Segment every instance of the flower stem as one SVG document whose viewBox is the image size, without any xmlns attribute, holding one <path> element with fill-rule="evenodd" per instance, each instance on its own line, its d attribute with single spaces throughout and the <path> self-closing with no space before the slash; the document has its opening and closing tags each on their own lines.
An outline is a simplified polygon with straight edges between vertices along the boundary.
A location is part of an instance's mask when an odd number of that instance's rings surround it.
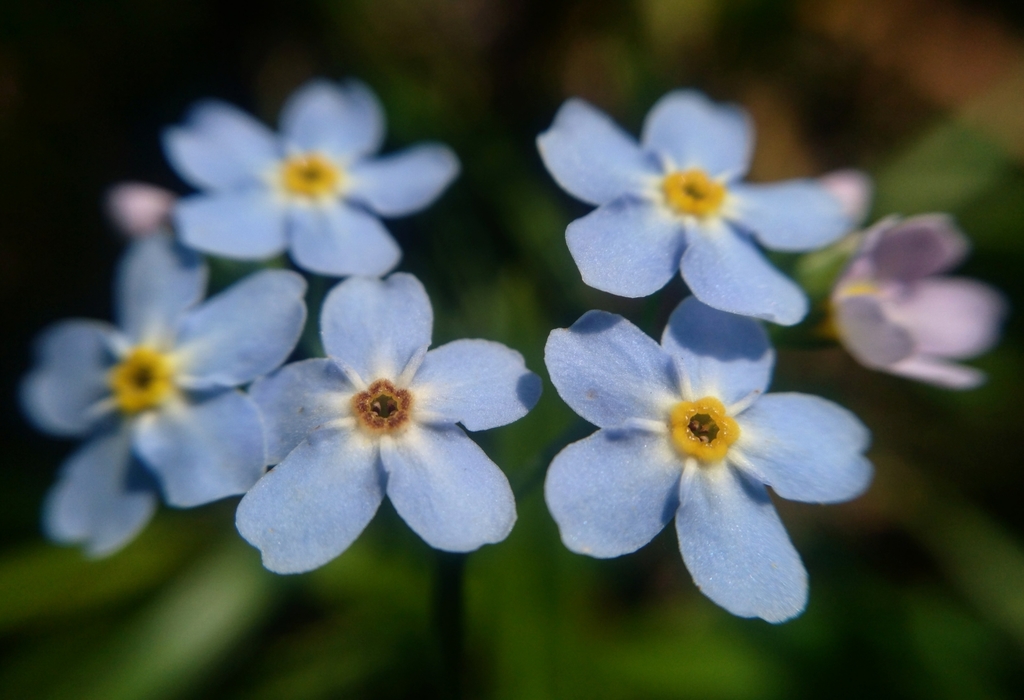
<svg viewBox="0 0 1024 700">
<path fill-rule="evenodd" d="M 466 558 L 465 554 L 439 551 L 437 575 L 434 604 L 435 617 L 434 624 L 438 634 L 443 670 L 443 697 L 453 700 L 460 700 L 463 696 L 464 606 L 463 576 Z"/>
</svg>

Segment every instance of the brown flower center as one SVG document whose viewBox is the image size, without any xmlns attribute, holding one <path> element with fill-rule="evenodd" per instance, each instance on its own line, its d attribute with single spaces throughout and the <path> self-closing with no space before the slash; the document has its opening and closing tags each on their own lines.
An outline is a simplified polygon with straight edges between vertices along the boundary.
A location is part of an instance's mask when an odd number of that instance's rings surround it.
<svg viewBox="0 0 1024 700">
<path fill-rule="evenodd" d="M 360 426 L 374 433 L 391 432 L 402 428 L 409 423 L 409 413 L 412 403 L 412 396 L 407 390 L 396 388 L 389 380 L 379 379 L 371 384 L 366 390 L 355 395 L 352 400 L 353 410 Z"/>
</svg>

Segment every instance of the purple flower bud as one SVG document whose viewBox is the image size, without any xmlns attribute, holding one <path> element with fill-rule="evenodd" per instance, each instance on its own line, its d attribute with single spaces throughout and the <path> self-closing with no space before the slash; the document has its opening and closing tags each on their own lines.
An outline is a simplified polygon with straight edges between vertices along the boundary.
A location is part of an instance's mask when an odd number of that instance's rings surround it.
<svg viewBox="0 0 1024 700">
<path fill-rule="evenodd" d="M 864 366 L 948 388 L 963 389 L 977 387 L 986 378 L 979 370 L 949 361 L 976 357 L 996 344 L 1007 305 L 1002 295 L 990 286 L 974 280 L 939 275 L 963 261 L 970 244 L 947 214 L 928 214 L 901 220 L 891 216 L 865 232 L 861 247 L 835 286 L 831 299 L 837 336 L 850 353 Z"/>
<path fill-rule="evenodd" d="M 129 238 L 144 238 L 160 231 L 168 226 L 170 213 L 177 199 L 174 193 L 162 188 L 142 182 L 121 182 L 111 187 L 107 192 L 105 198 L 106 212 L 118 230 Z"/>
</svg>

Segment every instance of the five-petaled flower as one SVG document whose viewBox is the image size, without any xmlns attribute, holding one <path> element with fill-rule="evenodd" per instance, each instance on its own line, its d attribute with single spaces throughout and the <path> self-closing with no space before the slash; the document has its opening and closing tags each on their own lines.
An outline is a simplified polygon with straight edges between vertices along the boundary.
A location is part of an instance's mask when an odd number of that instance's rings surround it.
<svg viewBox="0 0 1024 700">
<path fill-rule="evenodd" d="M 848 411 L 822 398 L 796 393 L 766 394 L 775 357 L 764 330 L 757 321 L 713 310 L 691 297 L 674 310 L 660 345 L 620 316 L 591 310 L 568 329 L 555 329 L 548 338 L 545 361 L 557 392 L 578 414 L 601 429 L 564 449 L 553 459 L 545 484 L 546 500 L 569 550 L 604 558 L 630 553 L 646 544 L 674 517 L 682 557 L 700 590 L 733 614 L 778 622 L 795 616 L 804 609 L 807 593 L 807 574 L 771 502 L 765 484 L 783 498 L 821 503 L 849 500 L 867 489 L 873 469 L 863 454 L 869 442 L 868 430 Z"/>
<path fill-rule="evenodd" d="M 166 235 L 155 235 L 132 244 L 119 267 L 115 292 L 120 329 L 104 322 L 76 319 L 59 322 L 43 332 L 36 345 L 37 365 L 22 382 L 22 402 L 27 415 L 42 430 L 64 436 L 91 436 L 89 441 L 68 459 L 44 504 L 44 529 L 56 541 L 82 544 L 91 555 L 110 554 L 131 540 L 153 515 L 159 490 L 171 506 L 190 507 L 244 492 L 265 472 L 264 436 L 258 408 L 248 396 L 235 388 L 278 367 L 295 347 L 305 320 L 305 281 L 293 271 L 259 271 L 198 306 L 205 292 L 207 272 L 199 257 L 177 246 Z"/>
<path fill-rule="evenodd" d="M 839 202 L 814 180 L 794 180 L 773 184 L 740 183 L 748 168 L 754 139 L 747 114 L 734 107 L 716 105 L 694 91 L 673 91 L 662 97 L 646 117 L 640 145 L 597 109 L 580 99 L 570 99 L 561 107 L 550 129 L 538 137 L 538 146 L 546 167 L 566 192 L 599 208 L 568 225 L 566 242 L 586 284 L 620 296 L 635 297 L 650 295 L 665 285 L 678 270 L 696 298 L 718 309 L 792 326 L 806 316 L 808 301 L 799 287 L 769 264 L 755 242 L 776 251 L 806 251 L 824 246 L 846 233 L 850 225 Z"/>
<path fill-rule="evenodd" d="M 834 287 L 831 298 L 831 326 L 840 341 L 859 362 L 871 368 L 949 388 L 968 389 L 985 381 L 983 372 L 948 360 L 975 357 L 992 347 L 998 339 L 1001 322 L 1006 313 L 1006 304 L 1001 294 L 989 286 L 972 279 L 938 276 L 958 264 L 967 255 L 968 243 L 948 215 L 927 214 L 901 220 L 895 217 L 880 221 L 863 235 L 862 245 Z"/>
<path fill-rule="evenodd" d="M 387 274 L 397 263 L 402 251 L 376 216 L 396 217 L 419 211 L 435 200 L 459 172 L 459 162 L 451 149 L 439 144 L 422 144 L 385 157 L 373 157 L 384 138 L 384 115 L 374 94 L 357 80 L 338 85 L 316 79 L 299 88 L 282 107 L 280 137 L 247 114 L 221 101 L 202 101 L 191 110 L 184 126 L 166 129 L 163 148 L 171 164 L 183 179 L 203 192 L 179 200 L 173 215 L 183 241 L 198 250 L 231 258 L 264 259 L 288 250 L 299 268 L 334 276 Z"/>
<path fill-rule="evenodd" d="M 262 411 L 268 434 L 268 458 L 275 466 L 242 499 L 235 518 L 241 536 L 260 549 L 265 567 L 279 573 L 303 572 L 319 567 L 342 553 L 369 523 L 386 493 L 402 518 L 433 548 L 465 552 L 506 538 L 516 519 L 514 497 L 504 474 L 456 423 L 473 432 L 519 420 L 535 405 L 540 393 L 540 378 L 527 370 L 520 354 L 496 342 L 460 339 L 429 351 L 434 316 L 426 292 L 415 277 L 398 272 L 385 280 L 353 277 L 337 285 L 326 298 L 321 312 L 321 333 L 328 358 L 296 362 L 253 384 L 250 392 Z"/>
</svg>

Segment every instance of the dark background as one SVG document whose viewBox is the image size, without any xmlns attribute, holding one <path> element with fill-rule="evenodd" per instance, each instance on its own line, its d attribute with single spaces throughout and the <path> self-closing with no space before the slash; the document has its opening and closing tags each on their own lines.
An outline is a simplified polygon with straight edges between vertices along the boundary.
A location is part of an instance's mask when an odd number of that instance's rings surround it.
<svg viewBox="0 0 1024 700">
<path fill-rule="evenodd" d="M 463 174 L 439 202 L 425 213 L 388 224 L 406 252 L 400 268 L 423 278 L 437 309 L 436 342 L 467 336 L 500 340 L 523 352 L 531 369 L 543 373 L 542 348 L 548 332 L 594 307 L 624 313 L 654 335 L 684 291 L 677 280 L 652 302 L 621 300 L 584 287 L 564 245 L 564 225 L 588 209 L 560 191 L 543 169 L 532 142 L 567 96 L 585 96 L 635 133 L 646 111 L 666 90 L 687 85 L 748 107 L 758 127 L 753 180 L 771 180 L 857 166 L 876 177 L 875 214 L 951 211 L 976 245 L 963 272 L 997 285 L 1020 307 L 1024 254 L 1024 13 L 1019 3 L 906 0 L 638 0 L 634 2 L 547 0 L 379 0 L 241 3 L 7 0 L 0 5 L 0 407 L 0 543 L 0 687 L 6 697 L 130 698 L 431 697 L 452 693 L 441 641 L 456 626 L 436 581 L 453 567 L 411 534 L 387 503 L 359 541 L 337 561 L 309 575 L 271 575 L 232 528 L 235 499 L 186 512 L 164 508 L 140 538 L 114 557 L 96 563 L 41 539 L 38 524 L 40 501 L 72 444 L 35 433 L 19 415 L 16 384 L 31 363 L 30 339 L 47 324 L 68 316 L 110 318 L 112 268 L 125 243 L 102 214 L 102 193 L 117 180 L 142 180 L 185 192 L 161 156 L 158 133 L 203 96 L 228 99 L 273 124 L 281 101 L 309 76 L 360 77 L 376 90 L 389 116 L 388 151 L 428 138 L 448 142 L 463 160 Z M 975 363 L 991 374 L 987 386 L 964 394 L 937 390 L 862 369 L 838 348 L 812 347 L 784 337 L 774 387 L 820 393 L 853 409 L 872 428 L 877 479 L 867 496 L 844 506 L 778 505 L 811 576 L 811 602 L 801 618 L 779 626 L 731 617 L 695 591 L 669 531 L 636 554 L 609 561 L 588 560 L 565 551 L 541 498 L 543 470 L 558 447 L 589 432 L 547 385 L 539 407 L 520 423 L 479 436 L 517 490 L 520 519 L 510 539 L 466 560 L 465 659 L 458 685 L 471 698 L 818 698 L 822 697 L 1009 698 L 1024 696 L 1024 480 L 1020 397 L 1024 367 L 1021 320 L 1012 314 L 1001 346 Z M 247 266 L 213 261 L 215 287 L 243 274 Z"/>
</svg>

